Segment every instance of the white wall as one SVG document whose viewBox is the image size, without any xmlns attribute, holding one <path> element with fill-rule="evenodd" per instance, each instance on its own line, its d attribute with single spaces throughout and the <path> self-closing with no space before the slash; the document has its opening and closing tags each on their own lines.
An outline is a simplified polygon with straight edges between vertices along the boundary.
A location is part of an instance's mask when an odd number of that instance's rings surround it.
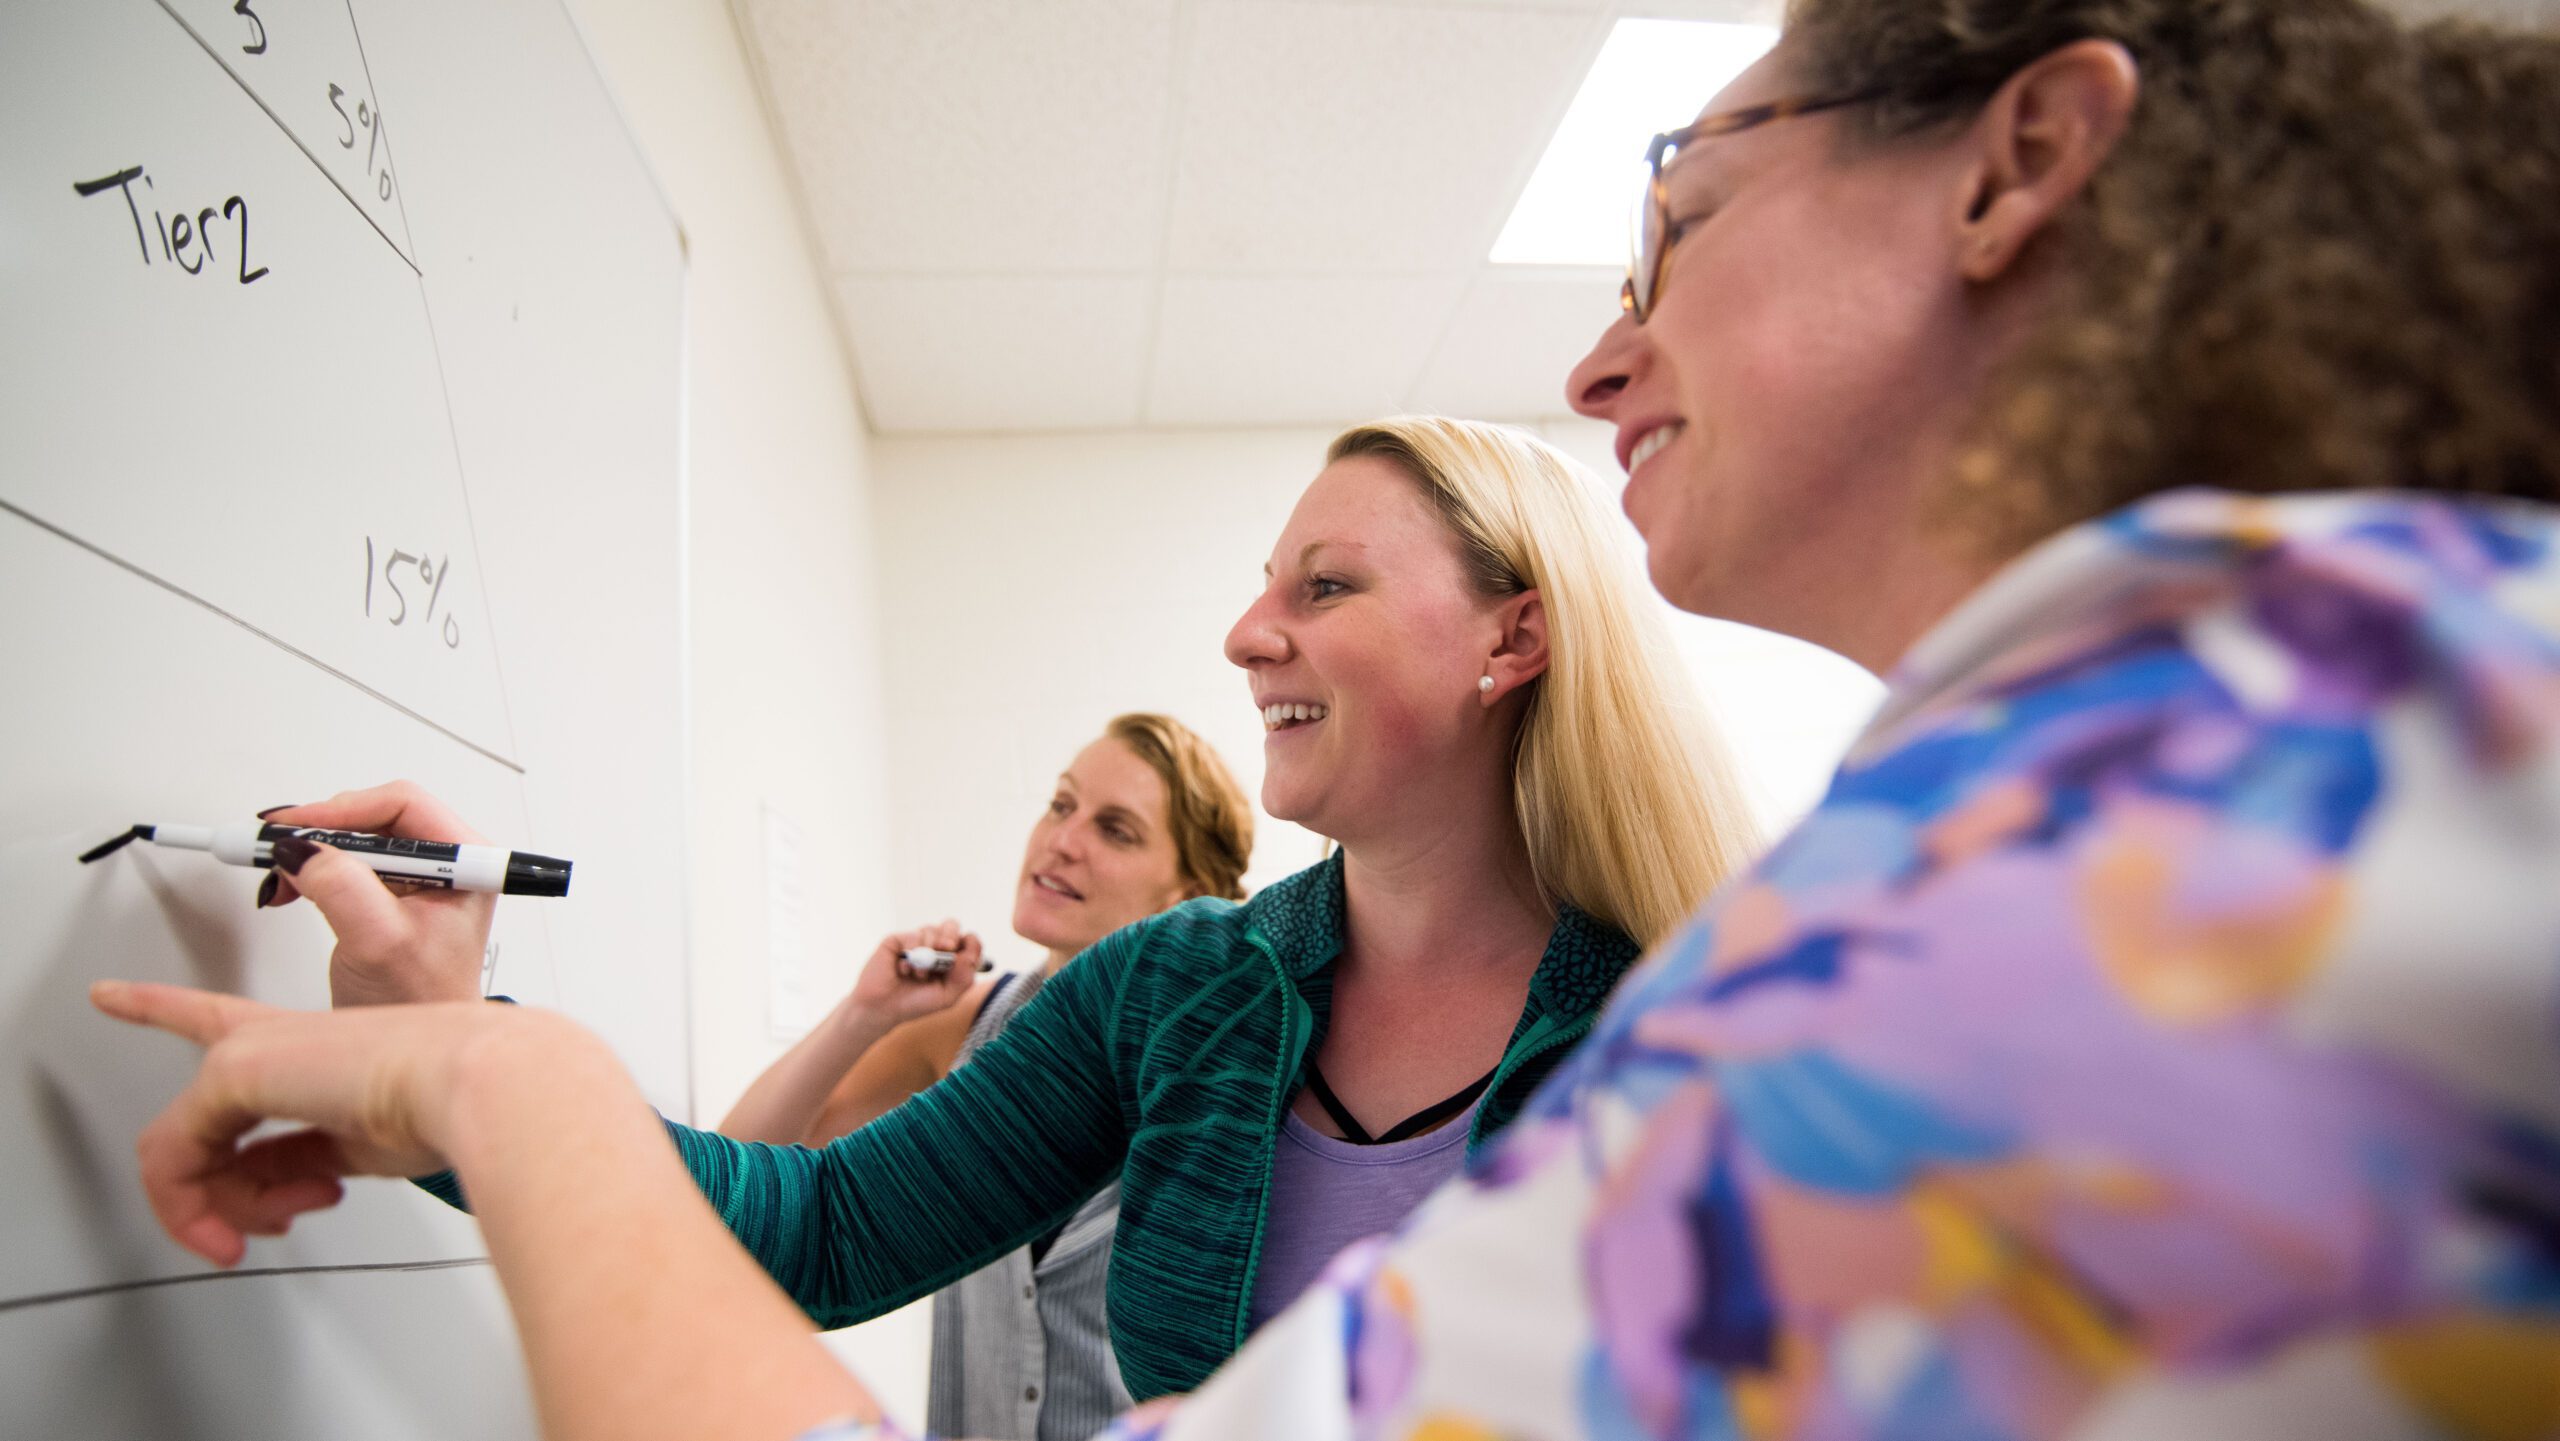
<svg viewBox="0 0 2560 1441">
<path fill-rule="evenodd" d="M 1006 928 L 1020 846 L 1056 772 L 1111 714 L 1136 708 L 1169 711 L 1215 744 L 1251 792 L 1259 788 L 1262 731 L 1242 674 L 1222 658 L 1222 637 L 1259 588 L 1261 567 L 1299 493 L 1320 467 L 1329 429 L 877 439 L 874 443 L 887 665 L 895 901 L 914 920 L 953 915 L 985 934 L 999 963 L 1032 964 L 1038 953 Z M 1810 807 L 1837 756 L 1882 693 L 1871 677 L 1837 656 L 1768 633 L 1678 616 L 1674 633 L 1745 764 L 1760 813 L 1776 825 Z M 1267 883 L 1321 858 L 1320 840 L 1261 816 L 1249 886 Z M 1618 476 L 1605 428 L 1557 421 L 1543 431 L 1613 482 Z"/>
<path fill-rule="evenodd" d="M 768 1025 L 762 813 L 768 803 L 795 819 L 804 833 L 805 928 L 813 964 L 840 991 L 851 971 L 828 938 L 878 932 L 891 914 L 882 778 L 885 762 L 876 587 L 867 500 L 875 472 L 851 374 L 829 319 L 829 300 L 728 8 L 718 0 L 569 0 L 574 13 L 689 239 L 688 366 L 691 939 L 696 1124 L 712 1124 L 780 1048 Z M 840 1346 L 896 1415 L 920 1423 L 927 1333 L 921 1305 L 855 1330 Z"/>
</svg>

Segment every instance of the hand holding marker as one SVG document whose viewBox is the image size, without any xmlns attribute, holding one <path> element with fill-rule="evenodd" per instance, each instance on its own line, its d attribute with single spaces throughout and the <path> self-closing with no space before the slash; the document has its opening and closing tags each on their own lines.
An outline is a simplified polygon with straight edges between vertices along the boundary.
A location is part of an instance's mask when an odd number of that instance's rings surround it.
<svg viewBox="0 0 2560 1441">
<path fill-rule="evenodd" d="M 203 850 L 230 864 L 264 869 L 274 866 L 274 842 L 294 839 L 332 847 L 371 869 L 387 881 L 419 887 L 538 896 L 566 896 L 573 863 L 562 859 L 492 846 L 431 841 L 369 833 L 248 821 L 217 827 L 141 824 L 79 856 L 83 864 L 97 861 L 136 840 L 185 849 Z"/>
<path fill-rule="evenodd" d="M 901 952 L 901 958 L 908 967 L 919 974 L 936 977 L 947 974 L 957 959 L 957 952 L 916 945 Z M 988 964 L 982 961 L 977 969 L 988 970 Z"/>
</svg>

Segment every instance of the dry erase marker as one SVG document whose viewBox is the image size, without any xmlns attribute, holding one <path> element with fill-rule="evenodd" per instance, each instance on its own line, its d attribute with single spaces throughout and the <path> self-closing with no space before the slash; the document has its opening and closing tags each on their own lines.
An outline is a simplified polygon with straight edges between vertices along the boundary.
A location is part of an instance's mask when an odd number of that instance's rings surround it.
<svg viewBox="0 0 2560 1441">
<path fill-rule="evenodd" d="M 957 959 L 957 952 L 920 946 L 909 948 L 902 952 L 902 959 L 910 968 L 921 973 L 938 976 L 948 972 Z"/>
<path fill-rule="evenodd" d="M 260 868 L 273 867 L 273 842 L 292 837 L 329 846 L 361 862 L 385 879 L 413 886 L 535 896 L 566 896 L 573 864 L 566 860 L 493 846 L 449 843 L 318 828 L 249 822 L 216 827 L 140 824 L 78 857 L 83 864 L 93 862 L 138 839 L 176 848 L 206 851 L 227 864 Z"/>
<path fill-rule="evenodd" d="M 924 975 L 938 977 L 948 973 L 958 958 L 958 952 L 920 946 L 906 949 L 901 954 L 901 959 L 912 969 Z M 992 969 L 992 963 L 981 958 L 976 968 L 982 972 Z"/>
</svg>

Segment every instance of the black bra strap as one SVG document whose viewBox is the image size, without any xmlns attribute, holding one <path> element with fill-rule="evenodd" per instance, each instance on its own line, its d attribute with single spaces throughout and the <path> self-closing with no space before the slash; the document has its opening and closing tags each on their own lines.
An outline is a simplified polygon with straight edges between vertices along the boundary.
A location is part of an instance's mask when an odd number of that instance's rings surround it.
<svg viewBox="0 0 2560 1441">
<path fill-rule="evenodd" d="M 1377 1143 L 1356 1118 L 1351 1115 L 1324 1080 L 1311 1057 L 1307 1066 L 1307 1087 L 1343 1134 L 1344 1139 L 1359 1145 L 1369 1145 Z"/>
<path fill-rule="evenodd" d="M 1357 1145 L 1387 1144 L 1407 1139 L 1434 1128 L 1465 1109 L 1487 1088 L 1499 1066 L 1454 1094 L 1404 1119 L 1381 1136 L 1373 1137 L 1347 1109 L 1324 1080 L 1312 1056 L 1306 1066 L 1307 1088 L 1341 1131 L 1345 1140 Z"/>
</svg>

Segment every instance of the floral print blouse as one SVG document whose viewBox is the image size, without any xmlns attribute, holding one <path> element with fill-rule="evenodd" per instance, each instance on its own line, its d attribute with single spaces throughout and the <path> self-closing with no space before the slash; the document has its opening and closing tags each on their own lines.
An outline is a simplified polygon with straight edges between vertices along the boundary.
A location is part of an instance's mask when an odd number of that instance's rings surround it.
<svg viewBox="0 0 2560 1441">
<path fill-rule="evenodd" d="M 1124 1416 L 1111 1441 L 1615 1438 L 2481 1438 L 2560 1438 L 2560 511 L 2526 504 L 2384 493 L 2261 498 L 2189 489 L 2057 535 L 2002 571 L 1918 644 L 1817 810 L 1626 981 L 1598 1028 L 1506 1136 L 1392 1236 L 1357 1245 L 1202 1390 Z"/>
</svg>

